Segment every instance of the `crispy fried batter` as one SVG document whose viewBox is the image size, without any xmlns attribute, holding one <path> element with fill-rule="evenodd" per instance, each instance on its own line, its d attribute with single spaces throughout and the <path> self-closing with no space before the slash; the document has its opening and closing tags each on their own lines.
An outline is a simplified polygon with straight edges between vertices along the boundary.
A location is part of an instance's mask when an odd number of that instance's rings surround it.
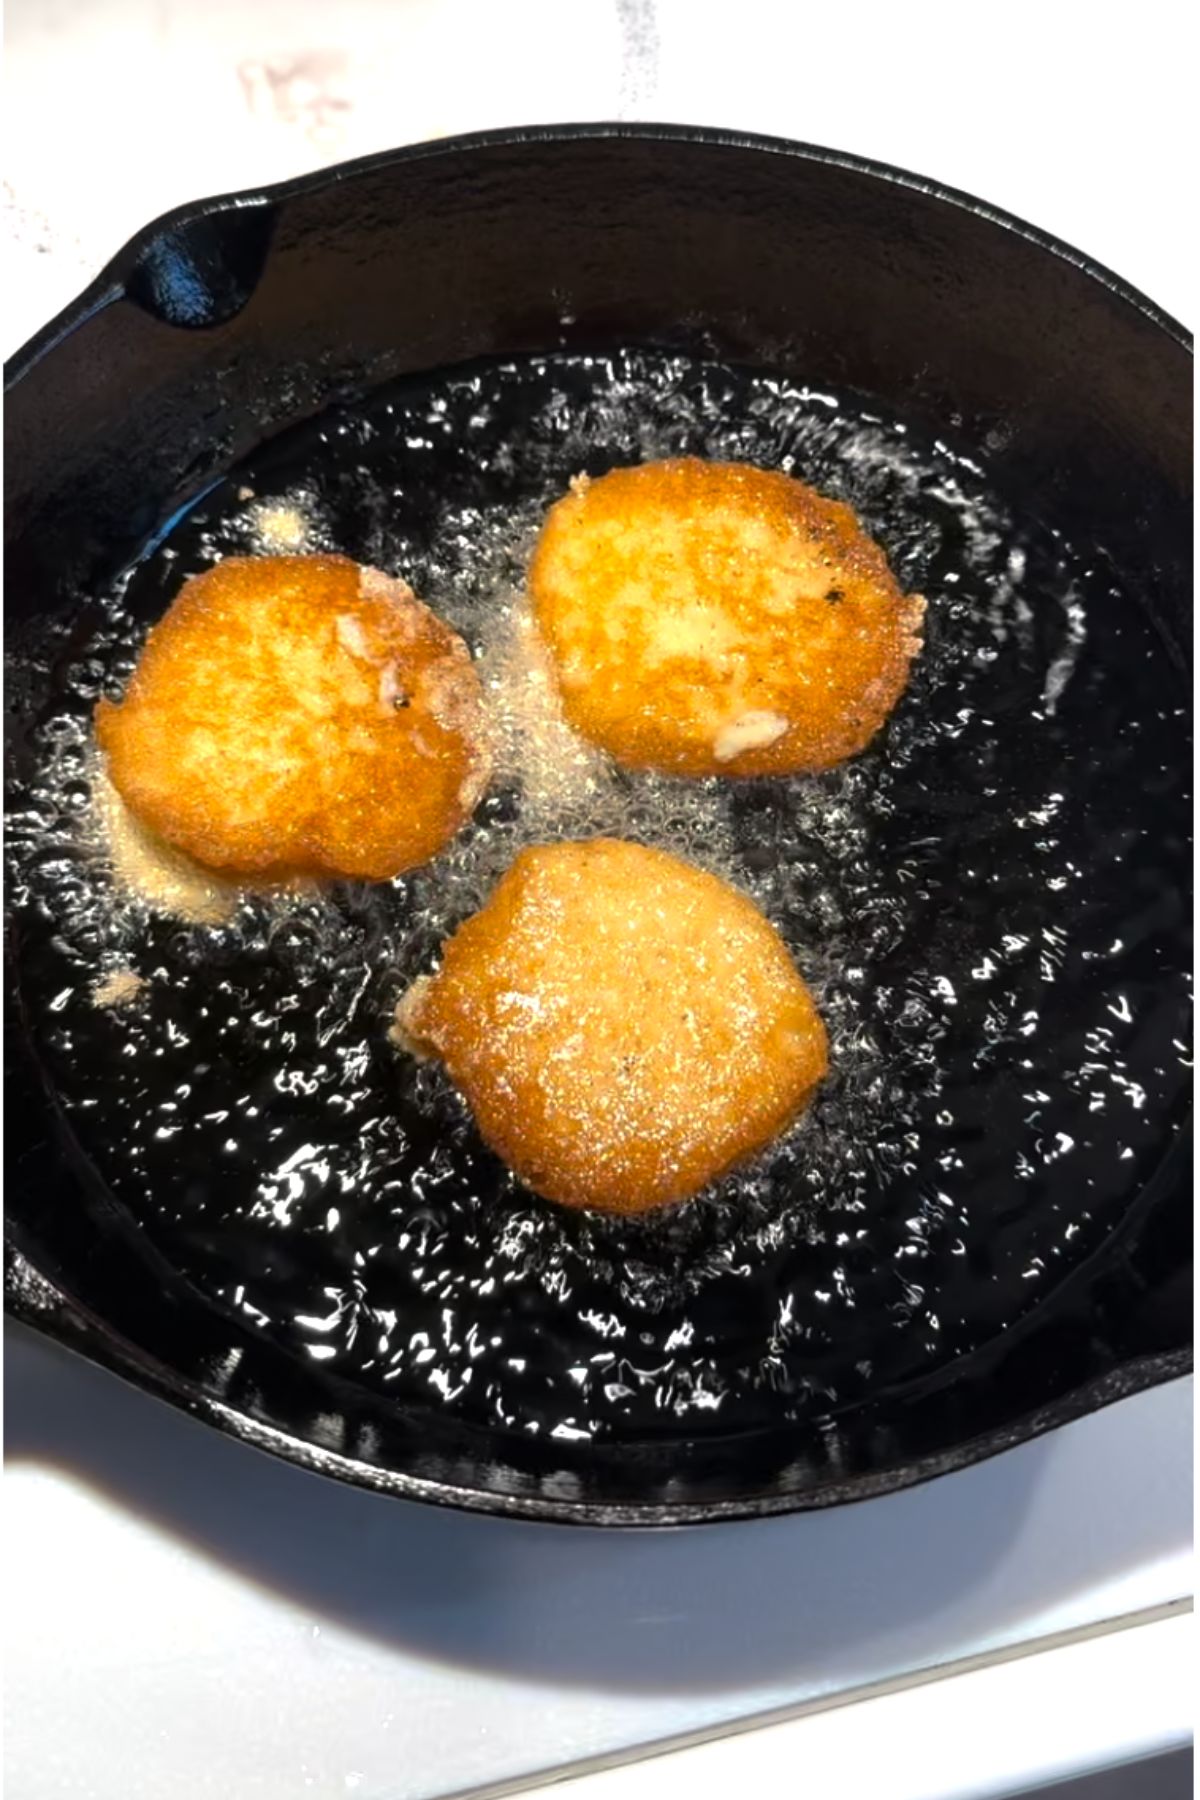
<svg viewBox="0 0 1200 1800">
<path fill-rule="evenodd" d="M 827 1037 L 807 988 L 777 932 L 750 901 L 717 878 L 661 851 L 607 838 L 528 849 L 517 857 L 486 905 L 447 942 L 440 971 L 415 983 L 397 1008 L 397 1042 L 442 1060 L 471 1106 L 483 1137 L 532 1189 L 563 1204 L 634 1214 L 683 1200 L 763 1146 L 802 1112 L 827 1069 Z"/>
<path fill-rule="evenodd" d="M 339 556 L 228 558 L 187 583 L 161 622 L 150 633 L 122 702 L 97 706 L 96 732 L 112 781 L 137 818 L 172 846 L 221 873 L 269 879 L 300 875 L 386 879 L 433 856 L 457 831 L 479 800 L 488 772 L 481 691 L 466 645 L 400 582 Z"/>
<path fill-rule="evenodd" d="M 595 481 L 577 480 L 548 515 L 530 570 L 534 614 L 554 656 L 565 713 L 576 729 L 626 764 L 684 775 L 773 775 L 828 768 L 862 750 L 883 724 L 905 687 L 910 662 L 920 649 L 924 600 L 902 596 L 885 559 L 851 510 L 782 473 L 688 457 L 617 470 Z"/>
</svg>

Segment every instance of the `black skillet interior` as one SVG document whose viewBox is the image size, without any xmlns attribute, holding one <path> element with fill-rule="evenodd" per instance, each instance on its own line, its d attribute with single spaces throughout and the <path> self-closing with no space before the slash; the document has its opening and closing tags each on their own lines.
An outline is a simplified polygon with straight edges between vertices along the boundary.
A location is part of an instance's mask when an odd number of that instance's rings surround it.
<svg viewBox="0 0 1200 1800">
<path fill-rule="evenodd" d="M 594 127 L 449 143 L 385 157 L 242 201 L 202 203 L 152 227 L 15 363 L 8 403 L 9 757 L 16 861 L 10 934 L 8 1302 L 15 1311 L 227 1430 L 333 1475 L 438 1501 L 567 1519 L 663 1523 L 837 1503 L 953 1468 L 1190 1366 L 1190 1218 L 1180 1046 L 1186 946 L 1185 729 L 1190 356 L 1179 329 L 1075 254 L 927 184 L 816 151 L 695 132 Z M 727 1202 L 705 1203 L 693 1224 L 633 1238 L 560 1218 L 513 1189 L 469 1141 L 457 1162 L 447 1095 L 420 1095 L 439 1193 L 390 1144 L 379 1165 L 393 1249 L 356 1297 L 374 1327 L 398 1294 L 405 1326 L 435 1329 L 446 1294 L 405 1283 L 395 1246 L 439 1244 L 440 1279 L 475 1271 L 455 1323 L 469 1334 L 472 1303 L 522 1380 L 430 1389 L 394 1360 L 313 1354 L 266 1315 L 288 1279 L 312 1316 L 322 1292 L 344 1298 L 377 1193 L 369 1180 L 329 1227 L 329 1176 L 318 1158 L 298 1212 L 319 1204 L 322 1227 L 300 1251 L 252 1226 L 255 1171 L 219 1170 L 197 1107 L 183 1148 L 155 1151 L 117 1026 L 87 1022 L 86 984 L 50 1017 L 76 944 L 22 851 L 21 820 L 67 691 L 53 686 L 96 649 L 95 597 L 140 557 L 108 648 L 163 606 L 187 563 L 232 545 L 238 485 L 285 494 L 302 478 L 338 548 L 377 560 L 401 540 L 406 573 L 451 613 L 469 572 L 441 549 L 452 520 L 469 557 L 574 472 L 673 448 L 781 461 L 853 500 L 935 614 L 926 666 L 887 746 L 826 788 L 747 793 L 731 825 L 735 872 L 786 911 L 802 942 L 826 936 L 835 966 L 861 956 L 894 1083 L 864 1081 L 875 1110 L 853 1120 L 876 1147 L 864 1185 L 798 1198 L 805 1162 L 849 1160 L 845 1109 L 759 1192 L 751 1253 Z M 265 987 L 312 961 L 312 942 L 272 965 L 255 946 L 148 926 L 141 952 L 171 971 L 157 1056 L 188 1017 L 218 1112 L 246 1047 L 195 1024 L 209 982 L 250 1014 Z M 340 1138 L 358 1145 L 389 1106 L 395 1074 L 375 1048 L 417 901 L 406 891 L 394 913 L 342 895 L 342 923 L 370 945 L 366 1107 Z M 819 880 L 830 808 L 843 807 L 866 834 L 868 879 Z M 580 1359 L 581 1316 L 596 1339 L 594 1403 L 581 1424 L 554 1382 Z M 1003 943 L 1020 966 L 1005 1013 L 962 989 Z M 797 820 L 805 878 L 773 890 L 771 848 Z M 869 923 L 904 881 L 922 896 L 898 936 Z M 852 1024 L 866 1003 L 834 969 L 827 1004 Z M 928 1039 L 953 1046 L 950 1088 L 928 1081 Z M 482 1306 L 490 1254 L 506 1259 L 504 1307 Z M 222 1230 L 196 1229 L 210 1175 Z M 634 1321 L 626 1265 L 652 1277 Z M 513 1238 L 542 1246 L 514 1278 Z M 393 525 L 362 501 L 364 469 Z M 647 1345 L 613 1355 L 613 1325 Z M 439 418 L 443 449 L 412 427 Z M 136 1145 L 143 1187 L 122 1171 Z"/>
</svg>

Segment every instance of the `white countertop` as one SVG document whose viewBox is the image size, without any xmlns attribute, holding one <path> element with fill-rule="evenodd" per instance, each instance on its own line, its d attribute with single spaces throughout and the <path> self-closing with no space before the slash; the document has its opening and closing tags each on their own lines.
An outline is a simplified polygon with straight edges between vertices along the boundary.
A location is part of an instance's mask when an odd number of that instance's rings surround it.
<svg viewBox="0 0 1200 1800">
<path fill-rule="evenodd" d="M 228 1442 L 17 1329 L 8 1331 L 6 1771 L 19 1800 L 294 1800 L 423 1800 L 833 1697 L 920 1670 L 1177 1602 L 1191 1594 L 1191 1383 L 1177 1382 L 931 1486 L 837 1512 L 669 1534 L 601 1534 L 440 1513 L 333 1486 Z M 12 350 L 156 212 L 200 194 L 253 185 L 393 143 L 464 129 L 571 118 L 651 118 L 750 127 L 875 156 L 974 192 L 1074 242 L 1190 322 L 1195 274 L 1183 240 L 1189 71 L 1177 41 L 1178 8 L 1150 0 L 1131 20 L 1025 3 L 986 13 L 951 4 L 813 9 L 748 0 L 727 8 L 692 0 L 386 0 L 11 0 L 8 9 L 5 343 Z M 755 1794 L 803 1761 L 819 1799 L 968 1800 L 1184 1741 L 1188 1712 L 1173 1680 L 1186 1621 L 1174 1619 L 676 1754 L 677 1783 L 738 1782 Z M 579 1800 L 640 1800 L 667 1763 L 584 1778 Z"/>
<path fill-rule="evenodd" d="M 38 326 L 134 232 L 160 211 L 206 194 L 261 184 L 396 144 L 461 131 L 539 122 L 621 118 L 703 123 L 775 133 L 876 158 L 959 187 L 1059 235 L 1143 288 L 1162 308 L 1191 323 L 1196 273 L 1189 242 L 1192 86 L 1177 0 L 1142 0 L 1134 16 L 1097 8 L 1083 25 L 1075 7 L 1014 0 L 992 15 L 954 0 L 867 1 L 821 9 L 767 0 L 383 0 L 73 0 L 9 0 L 6 10 L 6 200 L 13 251 L 3 300 L 8 350 Z"/>
</svg>

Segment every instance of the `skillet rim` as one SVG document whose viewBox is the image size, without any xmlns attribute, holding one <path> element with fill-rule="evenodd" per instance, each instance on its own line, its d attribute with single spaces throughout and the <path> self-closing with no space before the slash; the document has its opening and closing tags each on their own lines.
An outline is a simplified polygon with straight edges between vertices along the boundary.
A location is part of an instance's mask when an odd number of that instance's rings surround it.
<svg viewBox="0 0 1200 1800">
<path fill-rule="evenodd" d="M 280 203 L 365 174 L 449 154 L 526 145 L 624 140 L 647 142 L 699 142 L 714 148 L 746 149 L 849 170 L 913 191 L 973 214 L 1029 242 L 1093 279 L 1165 332 L 1188 354 L 1193 354 L 1193 335 L 1184 325 L 1134 285 L 1058 237 L 964 191 L 885 162 L 777 136 L 712 127 L 647 122 L 600 121 L 500 128 L 433 139 L 369 154 L 276 183 L 204 196 L 158 215 L 125 241 L 86 287 L 4 361 L 5 392 L 19 381 L 68 334 L 125 291 L 125 279 L 147 247 L 165 230 L 224 212 Z"/>
</svg>

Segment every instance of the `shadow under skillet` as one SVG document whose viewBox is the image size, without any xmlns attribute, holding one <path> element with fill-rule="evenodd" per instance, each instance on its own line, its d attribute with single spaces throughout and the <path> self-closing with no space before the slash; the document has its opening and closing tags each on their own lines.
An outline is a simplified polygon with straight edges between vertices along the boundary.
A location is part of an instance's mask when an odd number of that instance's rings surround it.
<svg viewBox="0 0 1200 1800">
<path fill-rule="evenodd" d="M 884 1655 L 891 1668 L 914 1667 L 968 1652 L 1098 1579 L 1111 1578 L 1114 1535 L 1132 1562 L 1176 1548 L 1179 1508 L 1171 1455 L 1165 1479 L 1147 1480 L 1148 1462 L 1162 1459 L 1154 1412 L 1133 1412 L 1119 1463 L 1091 1420 L 1068 1429 L 1077 1435 L 1069 1494 L 1089 1496 L 1089 1517 L 1047 1533 L 1028 1528 L 1043 1483 L 1042 1503 L 1064 1504 L 1053 1491 L 1060 1434 L 1052 1434 L 971 1469 L 902 1493 L 822 1513 L 660 1532 L 602 1531 L 458 1514 L 364 1492 L 309 1474 L 223 1437 L 23 1328 L 6 1325 L 7 1456 L 65 1469 L 209 1557 L 328 1620 L 413 1653 L 520 1678 L 646 1695 L 808 1685 L 830 1688 L 877 1675 L 864 1661 Z"/>
</svg>

